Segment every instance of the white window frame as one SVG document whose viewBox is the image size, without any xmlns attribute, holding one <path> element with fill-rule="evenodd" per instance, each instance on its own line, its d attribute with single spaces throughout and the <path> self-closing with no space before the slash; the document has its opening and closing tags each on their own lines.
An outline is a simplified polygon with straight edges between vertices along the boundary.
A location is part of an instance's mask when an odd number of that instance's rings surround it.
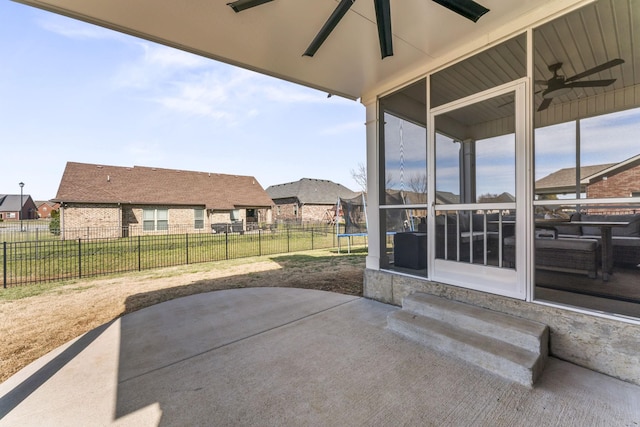
<svg viewBox="0 0 640 427">
<path fill-rule="evenodd" d="M 143 231 L 168 231 L 169 217 L 168 209 L 148 208 L 143 208 L 142 218 L 143 226 Z M 150 228 L 149 224 L 154 225 Z M 152 216 L 148 214 L 152 214 Z"/>
</svg>

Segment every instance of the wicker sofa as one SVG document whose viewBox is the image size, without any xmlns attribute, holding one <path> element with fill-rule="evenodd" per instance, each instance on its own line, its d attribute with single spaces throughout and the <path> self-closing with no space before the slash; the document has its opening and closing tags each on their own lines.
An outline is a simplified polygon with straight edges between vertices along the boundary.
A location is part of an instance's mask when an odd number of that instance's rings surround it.
<svg viewBox="0 0 640 427">
<path fill-rule="evenodd" d="M 590 278 L 596 278 L 597 274 L 600 256 L 600 246 L 598 240 L 594 239 L 578 238 L 535 238 L 535 260 L 536 268 L 543 269 L 586 274 Z M 503 255 L 503 259 L 506 264 L 511 267 L 515 265 L 515 237 L 511 236 L 504 240 Z"/>
<path fill-rule="evenodd" d="M 614 265 L 629 266 L 636 266 L 640 264 L 640 214 L 620 215 L 592 215 L 576 213 L 571 216 L 571 221 L 582 221 L 631 222 L 627 227 L 616 227 L 612 228 L 612 239 L 613 257 Z M 600 240 L 601 231 L 599 227 L 589 226 L 581 226 L 563 225 L 554 227 L 557 231 L 559 239 L 563 238 L 580 239 L 593 239 Z"/>
</svg>

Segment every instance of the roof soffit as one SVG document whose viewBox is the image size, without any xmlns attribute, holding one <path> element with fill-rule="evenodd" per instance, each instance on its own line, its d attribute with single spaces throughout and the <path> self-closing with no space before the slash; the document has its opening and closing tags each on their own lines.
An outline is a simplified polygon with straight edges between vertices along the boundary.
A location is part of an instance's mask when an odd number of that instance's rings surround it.
<svg viewBox="0 0 640 427">
<path fill-rule="evenodd" d="M 302 53 L 336 6 L 334 0 L 277 0 L 237 14 L 223 2 L 177 2 L 169 0 L 111 0 L 107 2 L 88 2 L 84 0 L 20 0 L 21 2 L 189 51 L 211 58 L 354 99 L 385 85 L 390 86 L 407 80 L 407 76 L 425 72 L 425 64 L 441 65 L 476 48 L 484 46 L 540 18 L 584 1 L 580 0 L 521 0 L 517 2 L 498 0 L 482 0 L 482 4 L 492 10 L 475 24 L 431 1 L 407 0 L 392 3 L 392 20 L 394 56 L 381 60 L 373 4 L 370 0 L 357 1 L 313 58 L 303 57 Z"/>
</svg>

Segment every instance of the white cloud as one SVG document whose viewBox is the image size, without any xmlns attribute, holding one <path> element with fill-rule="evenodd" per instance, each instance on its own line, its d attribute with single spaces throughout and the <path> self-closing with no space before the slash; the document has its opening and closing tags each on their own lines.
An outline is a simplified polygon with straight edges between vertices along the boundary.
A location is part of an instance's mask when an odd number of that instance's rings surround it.
<svg viewBox="0 0 640 427">
<path fill-rule="evenodd" d="M 156 101 L 165 108 L 190 115 L 209 117 L 218 120 L 224 119 L 233 120 L 234 116 L 228 112 L 214 109 L 211 104 L 195 98 L 164 97 L 166 98 L 157 98 Z"/>
<path fill-rule="evenodd" d="M 236 125 L 246 119 L 259 115 L 261 111 L 255 105 L 268 105 L 272 108 L 285 105 L 326 102 L 326 95 L 310 89 L 294 85 L 250 71 L 234 67 L 171 48 L 142 42 L 136 42 L 141 48 L 141 54 L 133 61 L 121 65 L 113 79 L 115 88 L 123 90 L 135 89 L 138 98 L 147 99 L 173 112 L 200 117 L 206 116 L 215 120 L 224 120 L 226 125 Z"/>
<path fill-rule="evenodd" d="M 211 64 L 212 60 L 200 56 L 176 49 L 165 46 L 146 43 L 140 43 L 144 51 L 144 62 L 149 66 L 182 69 L 180 70 L 204 67 Z"/>
<path fill-rule="evenodd" d="M 50 14 L 42 15 L 37 24 L 44 30 L 72 39 L 92 39 L 90 40 L 102 39 L 119 40 L 123 41 L 127 38 L 123 34 L 101 27 L 74 20 L 60 15 Z"/>
<path fill-rule="evenodd" d="M 320 134 L 323 135 L 337 135 L 356 130 L 365 131 L 364 123 L 361 121 L 354 121 L 350 122 L 343 123 L 329 128 L 324 129 Z"/>
</svg>

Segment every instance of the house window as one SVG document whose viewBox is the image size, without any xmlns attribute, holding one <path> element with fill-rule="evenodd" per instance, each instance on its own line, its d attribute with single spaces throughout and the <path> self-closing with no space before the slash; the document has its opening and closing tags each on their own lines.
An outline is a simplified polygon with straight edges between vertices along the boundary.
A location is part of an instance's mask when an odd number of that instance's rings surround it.
<svg viewBox="0 0 640 427">
<path fill-rule="evenodd" d="M 163 231 L 168 230 L 168 209 L 143 209 L 143 231 Z"/>
<path fill-rule="evenodd" d="M 297 217 L 298 215 L 298 208 L 297 204 L 294 204 L 293 207 L 293 213 L 294 217 Z"/>
<path fill-rule="evenodd" d="M 194 209 L 194 229 L 203 229 L 204 227 L 204 209 Z"/>
<path fill-rule="evenodd" d="M 238 209 L 230 211 L 230 220 L 232 221 L 236 221 L 240 220 L 240 210 L 236 210 Z"/>
</svg>

